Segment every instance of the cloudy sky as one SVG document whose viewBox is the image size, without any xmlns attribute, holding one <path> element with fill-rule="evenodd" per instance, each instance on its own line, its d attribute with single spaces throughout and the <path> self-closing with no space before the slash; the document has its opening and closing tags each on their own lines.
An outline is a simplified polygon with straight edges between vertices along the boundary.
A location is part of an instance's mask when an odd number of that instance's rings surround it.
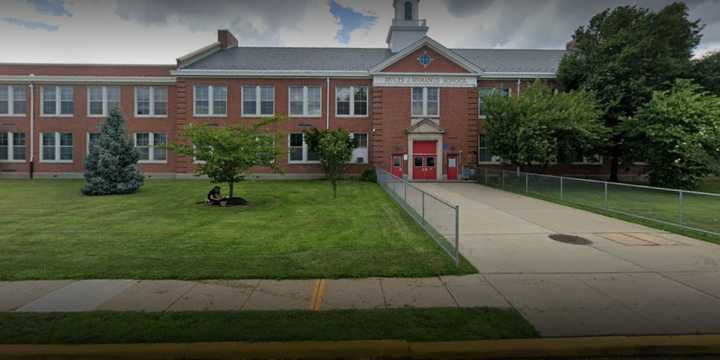
<svg viewBox="0 0 720 360">
<path fill-rule="evenodd" d="M 229 28 L 244 46 L 328 46 L 383 47 L 392 16 L 391 0 L 77 0 L 0 0 L 0 62 L 145 63 L 173 64 L 176 58 L 215 41 L 217 28 Z M 429 35 L 449 47 L 512 48 L 563 48 L 576 27 L 587 23 L 592 15 L 608 7 L 629 4 L 658 9 L 672 1 L 665 0 L 422 0 L 420 17 L 427 19 L 430 30 Z M 705 23 L 704 38 L 696 54 L 720 48 L 720 0 L 687 0 L 691 17 Z"/>
</svg>

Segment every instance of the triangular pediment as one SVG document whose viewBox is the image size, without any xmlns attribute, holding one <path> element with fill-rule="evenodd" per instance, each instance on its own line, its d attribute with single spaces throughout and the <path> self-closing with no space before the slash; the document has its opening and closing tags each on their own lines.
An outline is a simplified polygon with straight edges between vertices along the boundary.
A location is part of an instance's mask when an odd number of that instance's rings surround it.
<svg viewBox="0 0 720 360">
<path fill-rule="evenodd" d="M 426 36 L 374 67 L 369 72 L 374 73 L 395 72 L 416 73 L 430 72 L 479 74 L 483 71 L 471 62 L 431 38 Z M 430 59 L 430 63 L 424 63 L 420 60 L 422 55 L 428 55 Z"/>
<path fill-rule="evenodd" d="M 446 131 L 437 124 L 437 120 L 429 119 L 422 119 L 407 129 L 406 128 L 406 133 L 411 134 L 441 134 Z"/>
</svg>

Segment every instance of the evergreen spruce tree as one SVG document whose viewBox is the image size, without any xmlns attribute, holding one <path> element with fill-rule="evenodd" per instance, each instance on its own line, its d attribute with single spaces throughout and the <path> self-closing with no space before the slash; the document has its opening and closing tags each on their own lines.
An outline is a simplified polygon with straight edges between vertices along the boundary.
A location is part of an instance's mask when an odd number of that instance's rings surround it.
<svg viewBox="0 0 720 360">
<path fill-rule="evenodd" d="M 97 195 L 128 194 L 137 191 L 143 184 L 144 178 L 137 166 L 139 154 L 128 137 L 127 127 L 125 121 L 117 108 L 114 108 L 103 125 L 99 137 L 94 145 L 90 149 L 89 154 L 85 162 L 86 169 L 84 175 L 86 184 L 82 191 L 85 195 Z"/>
</svg>

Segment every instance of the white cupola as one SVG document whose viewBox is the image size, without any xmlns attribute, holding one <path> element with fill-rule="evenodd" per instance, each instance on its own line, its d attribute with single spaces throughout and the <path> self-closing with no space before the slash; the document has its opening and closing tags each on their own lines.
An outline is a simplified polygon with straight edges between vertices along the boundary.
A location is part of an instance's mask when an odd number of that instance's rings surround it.
<svg viewBox="0 0 720 360">
<path fill-rule="evenodd" d="M 419 19 L 419 6 L 420 0 L 393 0 L 394 13 L 395 15 L 386 40 L 389 47 L 393 53 L 397 53 L 409 45 L 414 43 L 426 36 L 428 29 L 425 19 Z"/>
</svg>

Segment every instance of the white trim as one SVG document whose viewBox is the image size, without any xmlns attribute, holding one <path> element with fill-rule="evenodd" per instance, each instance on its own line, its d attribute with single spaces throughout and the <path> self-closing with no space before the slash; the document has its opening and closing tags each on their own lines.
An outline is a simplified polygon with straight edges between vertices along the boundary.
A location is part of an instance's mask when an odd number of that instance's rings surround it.
<svg viewBox="0 0 720 360">
<path fill-rule="evenodd" d="M 369 98 L 370 100 L 369 87 L 367 86 L 353 86 L 355 85 L 347 86 L 338 86 L 336 83 L 335 90 L 335 117 L 340 118 L 365 118 L 369 117 Z M 338 88 L 350 88 L 350 97 L 349 101 L 350 109 L 349 108 L 350 114 L 338 114 Z M 366 115 L 359 115 L 355 114 L 355 90 L 359 88 L 364 88 L 366 92 Z"/>
<path fill-rule="evenodd" d="M 75 88 L 71 86 L 51 85 L 51 86 L 41 86 L 40 90 L 41 112 L 41 117 L 74 117 L 75 111 Z M 55 88 L 55 113 L 46 113 L 44 106 L 44 91 L 46 87 L 48 88 L 53 87 Z M 62 101 L 62 88 L 70 88 L 72 92 L 73 113 L 67 114 L 61 113 Z"/>
<path fill-rule="evenodd" d="M 321 118 L 323 114 L 322 113 L 323 102 L 322 89 L 322 85 L 288 85 L 288 117 L 293 118 Z M 294 88 L 303 88 L 303 114 L 292 114 L 292 102 L 291 89 Z M 320 112 L 317 114 L 309 114 L 309 88 L 320 88 Z"/>
<path fill-rule="evenodd" d="M 86 109 L 87 117 L 92 118 L 101 118 L 109 116 L 110 110 L 108 106 L 109 102 L 108 88 L 117 88 L 120 92 L 120 96 L 118 100 L 118 108 L 121 109 L 122 107 L 122 88 L 115 86 L 101 86 L 94 85 L 86 87 Z M 90 90 L 92 88 L 101 88 L 102 94 L 102 114 L 90 114 L 91 105 Z"/>
<path fill-rule="evenodd" d="M 142 85 L 133 87 L 134 95 L 134 117 L 139 118 L 167 118 L 170 110 L 169 105 L 169 96 L 170 96 L 168 88 L 165 86 L 153 86 Z M 144 88 L 148 88 L 149 96 L 149 108 L 150 114 L 142 115 L 138 114 L 138 103 L 137 88 Z M 156 102 L 155 95 L 155 90 L 159 88 L 164 88 L 166 92 L 165 105 L 165 114 L 155 114 L 155 106 Z"/>
<path fill-rule="evenodd" d="M 27 92 L 24 86 L 25 85 L 1 84 L 0 83 L 0 87 L 5 87 L 8 92 L 8 113 L 4 114 L 0 113 L 0 117 L 22 117 L 27 116 L 27 105 L 28 101 L 27 96 Z M 25 107 L 24 112 L 20 113 L 16 113 L 14 107 L 14 89 L 17 87 L 21 87 L 25 92 Z"/>
<path fill-rule="evenodd" d="M 256 85 L 255 90 L 256 100 L 255 98 L 256 106 L 256 114 L 246 114 L 244 106 L 245 102 L 245 88 L 254 86 L 252 85 L 242 85 L 240 91 L 241 89 L 241 117 L 253 118 L 271 116 L 275 116 L 276 104 L 276 93 L 274 85 Z M 272 98 L 273 108 L 271 114 L 262 114 L 262 87 L 268 87 L 272 88 Z"/>
<path fill-rule="evenodd" d="M 13 82 L 25 83 L 62 84 L 109 84 L 107 83 L 118 84 L 134 85 L 143 84 L 173 84 L 177 81 L 175 77 L 149 76 L 56 76 L 42 75 L 38 76 L 20 75 L 0 75 L 0 83 Z"/>
<path fill-rule="evenodd" d="M 411 118 L 439 118 L 441 111 L 440 104 L 441 92 L 441 88 L 437 87 L 411 87 L 410 90 L 410 110 Z M 437 114 L 434 115 L 428 114 L 427 108 L 428 108 L 428 88 L 436 88 L 438 93 L 437 100 Z M 414 102 L 413 95 L 413 89 L 417 89 L 415 88 L 422 89 L 423 95 L 422 103 L 423 107 L 423 114 L 413 114 L 413 103 Z"/>
<path fill-rule="evenodd" d="M 215 42 L 211 44 L 204 47 L 191 52 L 176 59 L 178 67 L 182 67 L 191 65 L 196 62 L 205 58 L 219 51 L 221 46 L 220 42 Z"/>
<path fill-rule="evenodd" d="M 133 134 L 133 143 L 135 148 L 137 148 L 137 134 L 148 134 L 148 145 L 143 147 L 148 147 L 148 160 L 139 160 L 138 163 L 141 164 L 167 164 L 168 152 L 166 147 L 165 151 L 165 160 L 155 160 L 155 146 L 156 148 L 155 139 L 155 135 L 161 135 L 165 136 L 165 144 L 160 145 L 167 145 L 168 141 L 168 137 L 167 133 L 144 132 L 140 131 Z"/>
<path fill-rule="evenodd" d="M 482 79 L 486 80 L 499 79 L 555 79 L 557 74 L 552 72 L 485 72 L 479 75 Z"/>
<path fill-rule="evenodd" d="M 466 70 L 471 74 L 480 74 L 484 71 L 472 63 L 428 36 L 425 36 L 409 46 L 408 46 L 396 54 L 372 68 L 370 70 L 370 74 L 378 73 L 395 63 L 405 58 L 414 52 L 425 46 L 429 47 L 440 55 L 447 58 L 457 65 L 458 65 Z"/>
<path fill-rule="evenodd" d="M 74 154 L 75 144 L 75 140 L 72 132 L 40 132 L 40 163 L 56 163 L 69 164 L 73 163 L 75 158 Z M 72 151 L 72 159 L 68 160 L 61 160 L 61 134 L 71 134 L 72 143 L 71 147 Z M 54 140 L 53 149 L 54 147 L 54 159 L 44 159 L 44 150 L 45 146 L 43 143 L 43 134 L 53 134 L 55 139 Z"/>
<path fill-rule="evenodd" d="M 228 108 L 229 90 L 227 86 L 228 85 L 197 84 L 193 86 L 193 117 L 203 117 L 210 118 L 214 117 L 219 118 L 228 117 Z M 197 108 L 196 104 L 197 98 L 196 93 L 199 86 L 208 87 L 208 114 L 197 114 Z M 214 96 L 214 92 L 216 87 L 225 87 L 225 114 L 214 114 L 214 105 L 215 101 Z"/>
</svg>

